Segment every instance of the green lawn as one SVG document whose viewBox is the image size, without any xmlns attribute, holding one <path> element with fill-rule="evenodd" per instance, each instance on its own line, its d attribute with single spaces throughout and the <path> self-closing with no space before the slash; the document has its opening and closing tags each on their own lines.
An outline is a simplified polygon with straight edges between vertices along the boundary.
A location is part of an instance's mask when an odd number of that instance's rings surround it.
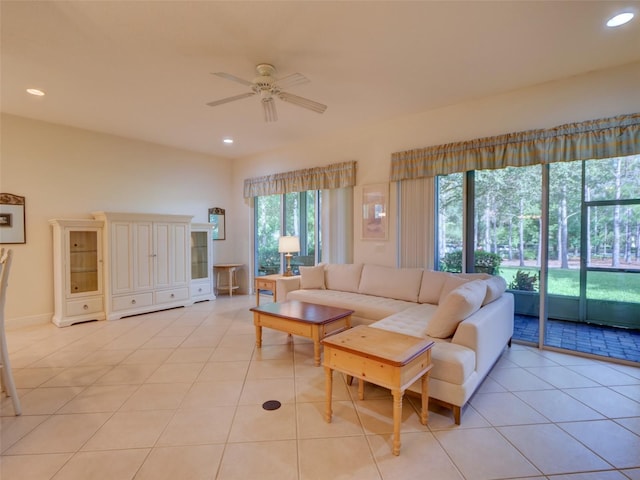
<svg viewBox="0 0 640 480">
<path fill-rule="evenodd" d="M 636 303 L 640 303 L 640 273 L 608 272 L 597 272 L 589 271 L 587 275 L 587 298 L 592 299 Z M 549 294 L 569 296 L 579 296 L 579 269 L 549 269 Z M 538 269 L 534 267 L 510 267 L 500 266 L 500 274 L 509 284 L 513 279 L 517 271 L 521 270 L 533 273 L 539 273 Z"/>
</svg>

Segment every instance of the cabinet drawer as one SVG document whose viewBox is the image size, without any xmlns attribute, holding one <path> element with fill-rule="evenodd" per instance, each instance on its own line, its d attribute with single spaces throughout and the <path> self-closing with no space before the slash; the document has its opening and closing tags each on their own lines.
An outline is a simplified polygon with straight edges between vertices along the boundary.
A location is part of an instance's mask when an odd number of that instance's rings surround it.
<svg viewBox="0 0 640 480">
<path fill-rule="evenodd" d="M 149 306 L 153 304 L 153 292 L 139 294 L 113 297 L 113 310 L 124 310 L 142 307 Z"/>
<path fill-rule="evenodd" d="M 271 290 L 271 291 L 275 288 L 276 284 L 276 280 L 266 280 L 256 279 L 256 289 L 261 290 Z"/>
<path fill-rule="evenodd" d="M 191 292 L 192 296 L 196 296 L 207 295 L 211 293 L 212 293 L 211 283 L 207 282 L 206 283 L 202 282 L 203 283 L 193 283 L 191 286 Z"/>
<path fill-rule="evenodd" d="M 187 300 L 189 297 L 189 288 L 182 288 L 180 289 L 175 289 L 155 292 L 157 304 L 174 302 L 178 301 Z"/>
<path fill-rule="evenodd" d="M 72 301 L 67 302 L 67 315 L 74 316 L 102 312 L 103 306 L 102 297 L 95 297 L 91 298 L 87 298 L 82 300 Z"/>
</svg>

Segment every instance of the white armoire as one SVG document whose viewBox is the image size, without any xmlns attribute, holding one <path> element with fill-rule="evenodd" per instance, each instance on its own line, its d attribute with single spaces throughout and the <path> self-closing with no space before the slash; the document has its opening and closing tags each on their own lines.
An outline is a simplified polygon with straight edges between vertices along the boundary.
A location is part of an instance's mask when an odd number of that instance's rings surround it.
<svg viewBox="0 0 640 480">
<path fill-rule="evenodd" d="M 126 316 L 182 306 L 191 305 L 190 290 L 191 276 L 190 223 L 192 216 L 176 215 L 100 212 L 93 212 L 94 218 L 103 222 L 105 311 L 108 321 Z"/>
</svg>

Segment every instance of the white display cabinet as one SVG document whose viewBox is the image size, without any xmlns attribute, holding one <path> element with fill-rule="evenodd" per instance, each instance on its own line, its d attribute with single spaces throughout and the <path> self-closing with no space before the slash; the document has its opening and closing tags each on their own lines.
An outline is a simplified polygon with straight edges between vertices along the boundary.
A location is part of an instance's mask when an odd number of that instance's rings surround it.
<svg viewBox="0 0 640 480">
<path fill-rule="evenodd" d="M 193 302 L 197 302 L 211 300 L 215 299 L 213 287 L 212 246 L 212 239 L 213 225 L 206 223 L 202 224 L 196 223 L 191 225 L 191 297 Z"/>
<path fill-rule="evenodd" d="M 62 327 L 86 321 L 105 319 L 103 284 L 102 242 L 103 222 L 92 220 L 74 220 L 54 219 L 49 222 L 53 227 L 54 291 L 54 314 L 51 321 L 56 325 Z"/>
</svg>

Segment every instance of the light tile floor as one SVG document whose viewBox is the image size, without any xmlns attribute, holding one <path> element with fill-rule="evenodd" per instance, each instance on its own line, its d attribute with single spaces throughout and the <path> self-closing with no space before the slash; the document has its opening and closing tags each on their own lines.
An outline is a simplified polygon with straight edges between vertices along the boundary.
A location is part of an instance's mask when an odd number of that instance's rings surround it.
<svg viewBox="0 0 640 480">
<path fill-rule="evenodd" d="M 391 455 L 392 403 L 388 391 L 367 384 L 365 401 L 357 401 L 357 385 L 347 386 L 341 375 L 335 375 L 333 423 L 324 422 L 324 371 L 313 365 L 313 349 L 310 341 L 265 329 L 262 349 L 256 349 L 251 311 L 253 297 L 235 295 L 188 307 L 109 322 L 94 322 L 61 329 L 48 325 L 18 329 L 7 335 L 24 414 L 15 418 L 10 399 L 2 398 L 0 425 L 0 476 L 2 480 L 239 479 L 283 480 L 340 479 L 501 479 L 512 478 L 592 480 L 640 479 L 640 369 L 516 345 L 506 351 L 463 411 L 461 427 L 454 425 L 450 412 L 431 405 L 429 426 L 420 425 L 415 398 L 404 401 L 401 456 Z M 266 412 L 260 405 L 273 398 L 283 403 L 280 409 Z"/>
</svg>

